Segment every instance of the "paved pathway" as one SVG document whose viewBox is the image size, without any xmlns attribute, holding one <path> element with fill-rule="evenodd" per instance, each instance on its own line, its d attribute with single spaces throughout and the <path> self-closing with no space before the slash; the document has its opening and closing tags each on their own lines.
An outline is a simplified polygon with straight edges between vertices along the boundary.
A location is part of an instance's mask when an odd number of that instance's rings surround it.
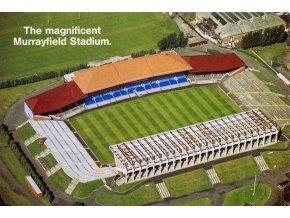
<svg viewBox="0 0 290 218">
<path fill-rule="evenodd" d="M 78 184 L 80 182 L 78 180 L 74 179 L 73 179 L 66 189 L 65 192 L 65 193 L 70 195 L 74 190 Z"/>
</svg>

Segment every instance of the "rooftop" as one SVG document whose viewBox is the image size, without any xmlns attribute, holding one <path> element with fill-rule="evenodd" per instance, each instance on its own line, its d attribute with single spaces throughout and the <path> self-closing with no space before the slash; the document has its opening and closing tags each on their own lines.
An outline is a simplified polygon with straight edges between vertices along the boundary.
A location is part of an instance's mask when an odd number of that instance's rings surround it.
<svg viewBox="0 0 290 218">
<path fill-rule="evenodd" d="M 58 110 L 85 98 L 86 98 L 86 95 L 84 95 L 76 84 L 72 81 L 59 86 L 55 88 L 41 94 L 28 99 L 24 102 L 27 104 L 34 114 L 38 114 L 37 115 L 55 111 Z"/>
<path fill-rule="evenodd" d="M 236 69 L 245 66 L 245 64 L 236 54 L 232 53 L 227 53 L 229 54 L 223 54 L 205 55 L 191 56 L 187 56 L 183 57 L 190 65 L 193 69 L 192 72 L 194 73 L 215 72 L 228 71 Z"/>
<path fill-rule="evenodd" d="M 83 93 L 87 94 L 104 89 L 123 84 L 140 80 L 158 76 L 191 70 L 191 66 L 180 56 L 174 52 L 165 52 L 163 53 L 145 56 L 117 62 L 103 65 L 101 66 L 79 71 L 75 73 L 73 79 L 78 86 L 79 86 Z"/>
<path fill-rule="evenodd" d="M 227 144 L 255 136 L 256 136 L 278 130 L 275 123 L 269 120 L 261 111 L 256 109 L 209 121 L 181 128 L 138 139 L 110 146 L 111 150 L 125 168 L 129 169 L 152 164 L 170 159 L 172 159 L 192 153 L 198 153 L 206 149 L 212 149 L 219 146 L 226 147 Z"/>
<path fill-rule="evenodd" d="M 221 38 L 224 38 L 236 35 L 243 34 L 250 32 L 281 25 L 283 25 L 286 23 L 281 18 L 271 13 L 257 12 L 203 12 L 198 12 L 197 15 L 205 20 L 210 20 L 211 26 L 215 26 L 215 32 L 220 34 Z"/>
</svg>

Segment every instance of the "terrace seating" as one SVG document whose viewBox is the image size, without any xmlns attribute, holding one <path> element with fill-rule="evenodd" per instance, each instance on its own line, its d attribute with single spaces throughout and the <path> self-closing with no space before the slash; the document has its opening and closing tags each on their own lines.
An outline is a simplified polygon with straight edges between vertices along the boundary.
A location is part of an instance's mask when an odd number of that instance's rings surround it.
<svg viewBox="0 0 290 218">
<path fill-rule="evenodd" d="M 111 103 L 112 99 L 116 101 L 132 97 L 139 93 L 144 93 L 142 94 L 150 93 L 177 87 L 187 85 L 188 81 L 187 77 L 183 74 L 179 73 L 181 74 L 169 75 L 140 81 L 132 83 L 126 85 L 99 91 L 95 93 L 85 101 L 85 105 L 90 108 L 99 106 Z"/>
</svg>

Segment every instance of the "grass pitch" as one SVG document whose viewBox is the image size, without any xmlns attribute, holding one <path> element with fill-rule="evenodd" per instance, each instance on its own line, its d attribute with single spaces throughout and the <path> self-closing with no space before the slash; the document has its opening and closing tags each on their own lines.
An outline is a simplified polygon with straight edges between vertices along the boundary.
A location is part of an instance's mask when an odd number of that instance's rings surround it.
<svg viewBox="0 0 290 218">
<path fill-rule="evenodd" d="M 31 144 L 27 146 L 28 149 L 33 156 L 35 156 L 40 153 L 42 152 L 47 148 L 44 144 L 42 145 L 39 144 L 38 140 L 36 141 Z"/>
<path fill-rule="evenodd" d="M 65 190 L 68 186 L 72 180 L 63 170 L 64 169 L 61 169 L 59 170 L 55 173 L 49 177 L 50 182 L 57 188 L 61 190 L 61 191 L 65 191 Z"/>
<path fill-rule="evenodd" d="M 160 93 L 131 100 L 102 108 L 73 117 L 70 121 L 73 126 L 86 142 L 90 148 L 103 163 L 113 163 L 114 161 L 109 146 L 118 143 L 150 135 L 209 120 L 239 112 L 241 110 L 215 85 L 192 87 Z"/>
<path fill-rule="evenodd" d="M 169 17 L 161 13 L 70 13 L 43 13 L 0 13 L 0 22 L 0 80 L 4 80 L 10 78 L 22 77 L 37 73 L 59 70 L 85 63 L 93 60 L 105 58 L 117 55 L 128 55 L 134 52 L 156 48 L 159 40 L 171 33 L 180 31 L 177 26 Z M 48 46 L 44 47 L 30 46 L 13 46 L 13 37 L 34 38 L 39 38 L 43 39 L 49 37 L 57 38 L 57 35 L 26 35 L 22 26 L 32 26 L 35 28 L 70 28 L 73 26 L 79 26 L 82 28 L 92 28 L 101 27 L 101 35 L 70 35 L 70 36 L 82 38 L 86 39 L 92 36 L 96 38 L 107 38 L 111 41 L 111 46 L 73 46 L 69 45 L 63 46 Z"/>
<path fill-rule="evenodd" d="M 31 123 L 27 123 L 21 127 L 17 129 L 17 132 L 21 139 L 24 141 L 33 136 L 36 134 L 35 130 L 34 130 L 30 124 Z"/>
</svg>

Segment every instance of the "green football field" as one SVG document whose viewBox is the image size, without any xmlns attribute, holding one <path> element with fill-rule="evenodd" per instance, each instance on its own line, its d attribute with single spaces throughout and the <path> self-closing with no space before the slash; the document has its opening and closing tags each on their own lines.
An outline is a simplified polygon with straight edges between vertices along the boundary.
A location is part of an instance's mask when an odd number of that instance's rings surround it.
<svg viewBox="0 0 290 218">
<path fill-rule="evenodd" d="M 85 63 L 89 61 L 110 57 L 117 55 L 128 55 L 134 52 L 156 48 L 159 40 L 171 33 L 179 31 L 177 25 L 168 17 L 161 13 L 65 13 L 28 13 L 0 13 L 0 81 L 4 80 L 8 78 L 16 78 L 37 73 L 63 69 Z M 75 37 L 86 38 L 92 36 L 99 38 L 108 38 L 112 44 L 111 46 L 49 46 L 45 47 L 27 46 L 13 46 L 13 37 L 20 37 L 32 39 L 35 38 L 46 38 L 50 36 L 57 37 L 59 35 L 25 35 L 23 26 L 31 26 L 35 28 L 69 28 L 73 26 L 79 26 L 82 28 L 92 28 L 101 27 L 101 35 L 71 35 Z"/>
<path fill-rule="evenodd" d="M 187 88 L 160 93 L 131 100 L 91 111 L 72 118 L 70 122 L 102 163 L 113 163 L 114 161 L 109 146 L 118 143 L 162 132 L 184 126 L 209 120 L 239 112 L 241 110 L 215 85 L 207 85 Z"/>
</svg>

